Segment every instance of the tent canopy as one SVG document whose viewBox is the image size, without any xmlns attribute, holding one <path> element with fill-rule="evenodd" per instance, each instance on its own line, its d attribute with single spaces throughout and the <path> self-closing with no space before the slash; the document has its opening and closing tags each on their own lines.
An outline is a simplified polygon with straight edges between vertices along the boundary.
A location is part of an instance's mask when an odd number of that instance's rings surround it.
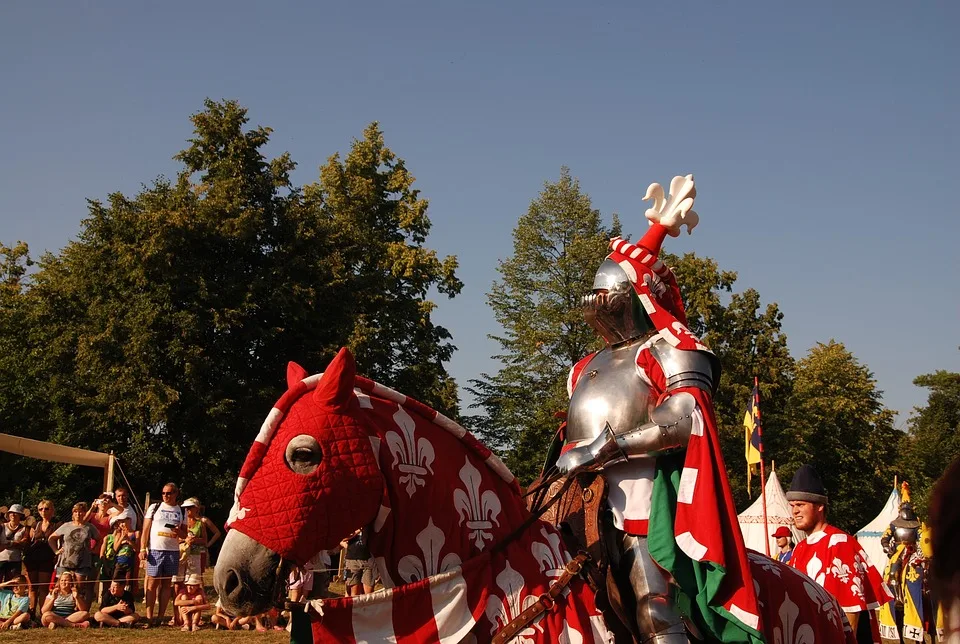
<svg viewBox="0 0 960 644">
<path fill-rule="evenodd" d="M 767 526 L 764 525 L 763 502 L 763 496 L 759 495 L 751 506 L 738 515 L 738 520 L 746 547 L 766 555 L 765 542 L 769 543 L 769 551 L 772 557 L 777 552 L 776 539 L 769 536 L 779 527 L 785 526 L 790 529 L 795 544 L 805 538 L 804 534 L 795 528 L 790 507 L 777 476 L 775 472 L 771 472 L 765 486 L 767 510 Z"/>
<path fill-rule="evenodd" d="M 866 552 L 871 563 L 882 573 L 886 566 L 888 558 L 884 552 L 880 540 L 884 531 L 888 528 L 890 524 L 899 514 L 900 500 L 900 494 L 895 485 L 885 504 L 876 518 L 858 531 L 855 536 Z"/>
</svg>

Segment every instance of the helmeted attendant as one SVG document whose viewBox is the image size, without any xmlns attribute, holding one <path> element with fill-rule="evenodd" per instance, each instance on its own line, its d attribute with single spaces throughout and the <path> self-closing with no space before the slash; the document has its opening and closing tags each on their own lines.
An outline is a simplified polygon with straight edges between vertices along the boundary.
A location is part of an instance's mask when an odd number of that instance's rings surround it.
<svg viewBox="0 0 960 644">
<path fill-rule="evenodd" d="M 720 362 L 687 328 L 684 307 L 674 273 L 657 257 L 666 235 L 677 237 L 684 223 L 689 232 L 700 220 L 692 208 L 696 192 L 692 175 L 674 177 L 667 199 L 660 184 L 651 184 L 644 199 L 654 199 L 654 206 L 645 212 L 651 227 L 636 245 L 616 237 L 594 278 L 593 291 L 582 299 L 585 319 L 605 341 L 605 348 L 579 361 L 570 372 L 568 387 L 570 401 L 563 449 L 557 464 L 561 471 L 598 471 L 607 479 L 611 523 L 602 532 L 613 576 L 625 606 L 635 606 L 638 642 L 687 643 L 688 637 L 678 604 L 682 602 L 693 621 L 719 641 L 760 641 L 757 599 L 720 451 L 712 398 L 720 378 Z"/>
<path fill-rule="evenodd" d="M 866 553 L 854 537 L 827 523 L 828 494 L 816 470 L 810 465 L 803 465 L 796 472 L 786 497 L 790 503 L 796 527 L 809 535 L 795 547 L 789 564 L 807 574 L 838 600 L 856 634 L 858 643 L 881 643 L 878 621 L 874 610 L 892 598 L 878 571 L 870 564 Z"/>
</svg>

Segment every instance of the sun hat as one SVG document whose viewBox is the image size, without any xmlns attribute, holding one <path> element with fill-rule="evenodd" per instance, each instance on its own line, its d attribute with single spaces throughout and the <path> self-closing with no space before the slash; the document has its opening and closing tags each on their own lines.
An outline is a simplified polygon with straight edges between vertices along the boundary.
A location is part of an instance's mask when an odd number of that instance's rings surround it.
<svg viewBox="0 0 960 644">
<path fill-rule="evenodd" d="M 775 532 L 771 534 L 772 537 L 779 538 L 783 537 L 786 538 L 790 538 L 791 534 L 790 530 L 785 526 L 779 526 Z"/>
<path fill-rule="evenodd" d="M 184 508 L 193 507 L 199 507 L 200 503 L 195 497 L 190 497 L 184 501 L 180 506 Z"/>
<path fill-rule="evenodd" d="M 14 513 L 21 515 L 21 517 L 25 516 L 24 507 L 20 504 L 15 504 L 11 505 L 7 511 L 7 514 Z"/>
<path fill-rule="evenodd" d="M 186 577 L 185 585 L 194 585 L 198 586 L 202 585 L 202 580 L 200 576 L 196 574 L 191 574 Z"/>
</svg>

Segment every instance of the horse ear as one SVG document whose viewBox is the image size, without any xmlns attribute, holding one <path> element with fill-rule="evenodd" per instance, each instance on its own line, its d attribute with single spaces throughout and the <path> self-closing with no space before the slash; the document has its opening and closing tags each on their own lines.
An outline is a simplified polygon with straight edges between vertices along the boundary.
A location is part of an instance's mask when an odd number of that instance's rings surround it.
<svg viewBox="0 0 960 644">
<path fill-rule="evenodd" d="M 354 394 L 354 389 L 356 370 L 355 361 L 350 351 L 346 348 L 341 348 L 337 355 L 327 368 L 314 391 L 314 396 L 317 401 L 326 406 L 335 407 L 342 406 L 348 402 Z"/>
<path fill-rule="evenodd" d="M 308 376 L 308 372 L 298 364 L 292 361 L 287 363 L 286 378 L 288 388 L 291 388 Z"/>
</svg>

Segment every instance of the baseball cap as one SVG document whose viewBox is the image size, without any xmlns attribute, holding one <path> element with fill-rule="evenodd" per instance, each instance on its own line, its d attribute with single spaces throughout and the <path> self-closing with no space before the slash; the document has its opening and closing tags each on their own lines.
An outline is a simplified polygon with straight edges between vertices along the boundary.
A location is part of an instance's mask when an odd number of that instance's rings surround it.
<svg viewBox="0 0 960 644">
<path fill-rule="evenodd" d="M 199 507 L 199 500 L 194 497 L 190 497 L 184 501 L 180 506 L 184 508 L 191 507 Z"/>
<path fill-rule="evenodd" d="M 789 529 L 785 526 L 781 526 L 770 536 L 777 538 L 784 537 L 789 539 L 792 535 Z"/>
</svg>

